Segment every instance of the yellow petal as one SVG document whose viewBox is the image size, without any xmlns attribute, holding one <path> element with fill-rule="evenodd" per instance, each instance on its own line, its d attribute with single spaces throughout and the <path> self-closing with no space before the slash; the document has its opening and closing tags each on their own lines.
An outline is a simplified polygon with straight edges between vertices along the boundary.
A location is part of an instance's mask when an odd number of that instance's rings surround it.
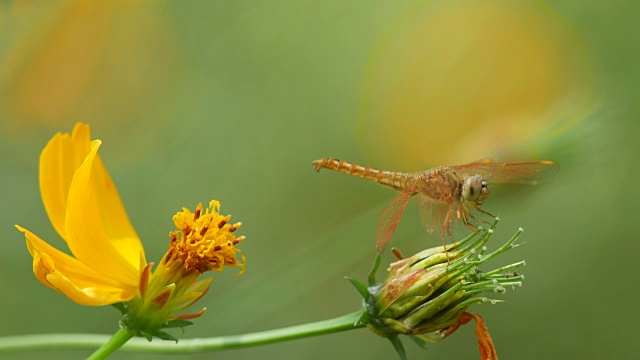
<svg viewBox="0 0 640 360">
<path fill-rule="evenodd" d="M 99 155 L 96 154 L 90 176 L 92 181 L 92 189 L 95 193 L 101 223 L 109 239 L 118 250 L 136 269 L 142 269 L 146 264 L 144 249 L 141 242 L 129 220 L 128 216 L 117 190 Z M 139 274 L 138 270 L 136 272 L 136 281 Z M 145 263 L 140 267 L 141 262 Z"/>
<path fill-rule="evenodd" d="M 97 153 L 101 143 L 98 139 L 91 142 L 91 148 L 84 161 L 76 171 L 73 177 L 68 194 L 65 218 L 66 241 L 76 258 L 93 269 L 122 283 L 136 286 L 138 282 L 141 258 L 144 259 L 144 251 L 138 238 L 129 221 L 117 191 L 111 179 Z"/>
<path fill-rule="evenodd" d="M 130 300 L 136 294 L 136 287 L 122 284 L 97 272 L 74 258 L 56 249 L 45 242 L 36 235 L 25 229 L 16 225 L 17 229 L 24 233 L 29 251 L 33 257 L 33 270 L 38 280 L 43 284 L 62 293 L 75 302 L 84 305 L 105 305 L 117 302 Z"/>
<path fill-rule="evenodd" d="M 107 276 L 104 271 L 115 272 L 121 281 L 132 282 L 138 275 L 141 260 L 146 263 L 142 246 L 129 220 L 116 188 L 99 156 L 94 153 L 89 165 L 84 168 L 85 179 L 77 183 L 87 187 L 84 191 L 91 193 L 87 199 L 79 198 L 74 212 L 85 211 L 84 206 L 93 209 L 82 216 L 94 217 L 87 222 L 68 221 L 68 197 L 75 174 L 86 161 L 92 149 L 89 126 L 79 123 L 74 128 L 72 135 L 59 133 L 54 136 L 42 152 L 40 160 L 40 186 L 45 208 L 55 229 L 67 242 L 75 256 Z M 94 226 L 94 232 L 99 232 L 103 235 L 99 237 L 75 237 L 72 245 L 68 227 Z M 127 265 L 120 266 L 118 262 L 123 259 L 134 267 Z M 122 255 L 104 256 L 114 252 L 113 247 Z M 101 253 L 103 247 L 112 248 L 106 253 Z M 98 240 L 104 244 L 97 246 L 91 245 Z M 95 264 L 96 258 L 106 259 L 106 263 L 102 260 Z M 86 252 L 93 252 L 94 256 L 88 256 Z M 77 245 L 82 241 L 87 246 Z M 75 234 L 83 233 L 75 229 Z"/>
<path fill-rule="evenodd" d="M 67 133 L 58 133 L 51 139 L 42 152 L 40 158 L 39 177 L 41 194 L 46 211 L 53 226 L 62 238 L 66 239 L 66 233 L 64 227 L 68 192 L 74 173 L 83 162 L 90 151 L 90 135 L 89 126 L 79 123 L 75 127 L 71 136 Z"/>
</svg>

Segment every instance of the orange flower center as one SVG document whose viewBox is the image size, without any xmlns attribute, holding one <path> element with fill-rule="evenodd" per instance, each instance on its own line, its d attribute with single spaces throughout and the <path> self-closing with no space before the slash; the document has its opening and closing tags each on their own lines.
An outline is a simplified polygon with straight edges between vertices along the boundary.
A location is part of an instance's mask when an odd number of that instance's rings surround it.
<svg viewBox="0 0 640 360">
<path fill-rule="evenodd" d="M 184 264 L 186 273 L 193 272 L 203 273 L 210 270 L 222 271 L 225 265 L 233 267 L 240 266 L 244 270 L 244 262 L 237 261 L 236 254 L 241 251 L 234 246 L 244 240 L 244 236 L 236 237 L 234 233 L 241 225 L 241 223 L 229 224 L 230 215 L 223 216 L 218 213 L 220 205 L 218 201 L 210 201 L 209 207 L 204 212 L 201 202 L 197 207 L 194 213 L 185 208 L 173 217 L 174 222 L 178 230 L 170 233 L 171 240 L 168 252 L 163 260 L 165 264 L 176 261 Z"/>
</svg>

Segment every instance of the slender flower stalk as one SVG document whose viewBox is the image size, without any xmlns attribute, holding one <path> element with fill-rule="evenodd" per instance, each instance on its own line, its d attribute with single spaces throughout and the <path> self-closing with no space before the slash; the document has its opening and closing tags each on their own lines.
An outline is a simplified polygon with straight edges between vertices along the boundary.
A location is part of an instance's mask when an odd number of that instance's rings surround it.
<svg viewBox="0 0 640 360">
<path fill-rule="evenodd" d="M 91 356 L 86 359 L 89 360 L 96 360 L 103 359 L 107 357 L 118 349 L 122 346 L 134 336 L 134 334 L 126 329 L 122 328 L 116 332 L 109 340 L 104 342 Z"/>
<path fill-rule="evenodd" d="M 141 338 L 134 338 L 122 346 L 121 351 L 132 352 L 168 354 L 193 354 L 265 345 L 346 331 L 366 326 L 357 320 L 362 316 L 362 310 L 330 319 L 288 327 L 257 332 L 217 337 L 189 339 L 181 339 L 179 343 L 167 342 L 149 342 Z M 81 334 L 47 334 L 41 335 L 16 336 L 0 338 L 0 354 L 22 351 L 66 349 L 96 349 L 111 340 L 107 335 Z"/>
</svg>

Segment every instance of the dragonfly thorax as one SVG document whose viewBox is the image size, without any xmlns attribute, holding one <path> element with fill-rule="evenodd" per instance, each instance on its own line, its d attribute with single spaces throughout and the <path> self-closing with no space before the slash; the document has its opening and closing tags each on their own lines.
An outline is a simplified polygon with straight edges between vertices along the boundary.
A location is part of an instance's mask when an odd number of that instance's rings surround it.
<svg viewBox="0 0 640 360">
<path fill-rule="evenodd" d="M 491 191 L 488 182 L 480 175 L 472 175 L 474 176 L 469 176 L 463 181 L 462 185 L 461 194 L 464 200 L 471 202 L 475 202 L 476 205 L 481 205 L 483 202 L 489 195 Z"/>
</svg>

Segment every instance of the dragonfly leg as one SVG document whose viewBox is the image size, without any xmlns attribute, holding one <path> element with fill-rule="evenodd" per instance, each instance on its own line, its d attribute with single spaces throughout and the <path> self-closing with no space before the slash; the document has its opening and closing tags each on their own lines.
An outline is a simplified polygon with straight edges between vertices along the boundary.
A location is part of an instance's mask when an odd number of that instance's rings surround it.
<svg viewBox="0 0 640 360">
<path fill-rule="evenodd" d="M 487 225 L 491 225 L 491 222 L 485 220 L 480 218 L 475 217 L 468 209 L 468 216 L 474 220 Z M 483 211 L 481 212 L 484 213 L 492 216 L 492 215 Z"/>
<path fill-rule="evenodd" d="M 470 204 L 473 208 L 479 212 L 491 217 L 493 218 L 497 217 L 492 214 L 482 209 L 477 205 L 473 203 L 470 203 Z M 490 224 L 490 222 L 486 222 L 489 224 Z"/>
<path fill-rule="evenodd" d="M 445 233 L 450 237 L 448 238 L 452 239 L 452 236 L 450 230 L 450 226 L 452 219 L 452 210 L 450 209 L 447 213 L 444 220 L 441 231 L 440 235 L 443 247 L 444 248 L 447 259 L 447 271 L 450 260 L 446 246 L 445 237 Z"/>
<path fill-rule="evenodd" d="M 462 206 L 461 209 L 461 215 L 463 223 L 468 229 L 477 235 L 480 236 L 479 228 L 481 227 L 479 224 L 471 221 L 472 220 L 479 222 L 485 223 L 489 224 L 489 223 L 481 219 L 476 218 L 466 207 Z"/>
</svg>

